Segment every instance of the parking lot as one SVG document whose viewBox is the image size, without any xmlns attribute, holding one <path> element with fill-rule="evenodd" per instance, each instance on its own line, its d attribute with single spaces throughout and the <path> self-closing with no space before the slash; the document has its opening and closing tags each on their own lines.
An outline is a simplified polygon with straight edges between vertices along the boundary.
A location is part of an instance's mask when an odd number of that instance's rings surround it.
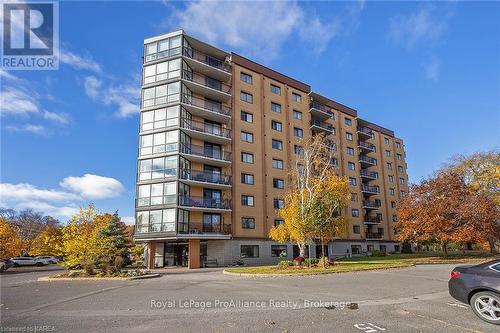
<svg viewBox="0 0 500 333">
<path fill-rule="evenodd" d="M 161 277 L 147 280 L 125 281 L 70 281 L 38 282 L 37 277 L 55 274 L 56 265 L 39 268 L 13 270 L 1 275 L 1 325 L 4 331 L 8 328 L 39 327 L 47 331 L 70 332 L 143 332 L 147 331 L 188 332 L 256 332 L 487 332 L 500 331 L 498 327 L 480 321 L 466 306 L 459 304 L 448 295 L 447 284 L 449 273 L 455 265 L 427 265 L 401 269 L 335 274 L 319 276 L 267 278 L 247 278 L 223 275 L 220 268 L 195 271 L 169 271 Z"/>
</svg>

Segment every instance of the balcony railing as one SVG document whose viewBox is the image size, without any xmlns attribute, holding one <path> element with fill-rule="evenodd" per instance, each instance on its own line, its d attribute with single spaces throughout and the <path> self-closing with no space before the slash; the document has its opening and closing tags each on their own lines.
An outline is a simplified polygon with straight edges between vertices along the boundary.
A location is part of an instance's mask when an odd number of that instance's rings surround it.
<svg viewBox="0 0 500 333">
<path fill-rule="evenodd" d="M 366 223 L 381 223 L 381 221 L 380 217 L 372 216 L 364 216 L 364 220 L 362 220 Z"/>
<path fill-rule="evenodd" d="M 231 86 L 228 85 L 222 82 L 204 75 L 194 72 L 186 70 L 182 70 L 182 79 L 192 82 L 196 83 L 205 87 L 219 91 L 223 93 L 230 94 Z"/>
<path fill-rule="evenodd" d="M 231 161 L 231 153 L 224 151 L 203 146 L 196 145 L 190 144 L 182 144 L 180 148 L 181 148 L 181 153 L 198 156 L 225 161 Z"/>
<path fill-rule="evenodd" d="M 369 171 L 365 169 L 361 169 L 360 172 L 360 173 L 362 177 L 366 177 L 376 179 L 378 179 L 378 174 L 377 172 Z"/>
<path fill-rule="evenodd" d="M 379 232 L 376 233 L 368 232 L 366 234 L 366 239 L 381 239 L 383 238 L 383 234 Z"/>
<path fill-rule="evenodd" d="M 184 118 L 181 118 L 181 127 L 187 129 L 224 138 L 231 138 L 231 130 L 216 124 L 207 123 Z"/>
<path fill-rule="evenodd" d="M 185 169 L 180 169 L 180 178 L 186 180 L 215 184 L 226 185 L 232 185 L 232 180 L 231 176 L 209 172 L 200 171 Z"/>
<path fill-rule="evenodd" d="M 209 224 L 197 223 L 189 222 L 188 224 L 178 223 L 178 233 L 183 234 L 195 234 L 210 233 L 227 235 L 231 235 L 232 229 L 230 224 Z"/>
<path fill-rule="evenodd" d="M 203 208 L 218 209 L 231 210 L 231 201 L 227 199 L 211 198 L 200 197 L 194 196 L 185 196 L 181 195 L 179 198 L 179 206 L 190 207 Z"/>
<path fill-rule="evenodd" d="M 360 126 L 358 126 L 357 131 L 359 133 L 364 134 L 368 136 L 372 136 L 373 135 L 373 131 L 370 129 L 366 127 Z"/>
<path fill-rule="evenodd" d="M 332 109 L 323 104 L 316 101 L 314 101 L 310 103 L 310 109 L 315 109 L 327 114 L 333 117 L 334 113 L 333 113 Z"/>
<path fill-rule="evenodd" d="M 363 202 L 363 208 L 369 208 L 376 209 L 381 207 L 381 204 L 377 201 L 372 201 L 366 200 L 364 201 Z"/>
<path fill-rule="evenodd" d="M 326 122 L 315 119 L 312 119 L 311 122 L 311 127 L 318 127 L 325 130 L 330 132 L 334 132 L 334 126 Z"/>
<path fill-rule="evenodd" d="M 372 151 L 375 151 L 375 145 L 372 144 L 364 141 L 359 141 L 358 144 L 358 146 Z"/>
<path fill-rule="evenodd" d="M 361 190 L 362 192 L 375 193 L 380 193 L 380 190 L 378 186 L 362 185 L 361 186 Z"/>
<path fill-rule="evenodd" d="M 230 116 L 231 114 L 231 108 L 221 104 L 212 102 L 201 98 L 195 97 L 191 95 L 183 94 L 182 97 L 181 102 L 196 107 L 201 108 L 207 111 L 218 113 L 223 115 Z"/>
<path fill-rule="evenodd" d="M 221 70 L 230 73 L 231 71 L 231 66 L 227 63 L 223 61 L 207 55 L 199 51 L 195 50 L 191 48 L 184 47 L 183 50 L 183 55 L 194 60 L 204 63 L 210 66 Z"/>
<path fill-rule="evenodd" d="M 360 155 L 359 157 L 359 161 L 362 162 L 369 163 L 367 164 L 377 165 L 377 160 L 375 158 L 369 157 L 365 155 Z"/>
</svg>

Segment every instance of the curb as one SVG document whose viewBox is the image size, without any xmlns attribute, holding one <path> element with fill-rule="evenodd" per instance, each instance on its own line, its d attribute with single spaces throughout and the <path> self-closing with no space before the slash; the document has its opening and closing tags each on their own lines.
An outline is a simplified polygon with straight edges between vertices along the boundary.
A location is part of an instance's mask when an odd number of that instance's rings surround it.
<svg viewBox="0 0 500 333">
<path fill-rule="evenodd" d="M 160 274 L 148 274 L 146 275 L 130 277 L 91 277 L 83 278 L 85 277 L 65 278 L 58 278 L 49 276 L 43 277 L 38 278 L 37 281 L 47 282 L 54 281 L 122 281 L 137 280 L 154 278 L 159 277 L 162 275 Z"/>
<path fill-rule="evenodd" d="M 271 277 L 300 277 L 307 276 L 326 275 L 331 274 L 352 273 L 370 271 L 380 270 L 397 269 L 406 268 L 415 266 L 414 264 L 410 264 L 407 266 L 385 267 L 364 269 L 362 270 L 327 272 L 302 273 L 294 273 L 276 274 L 242 273 L 231 272 L 224 270 L 221 272 L 226 275 L 244 277 L 256 277 L 260 278 L 260 277 L 264 278 Z"/>
</svg>

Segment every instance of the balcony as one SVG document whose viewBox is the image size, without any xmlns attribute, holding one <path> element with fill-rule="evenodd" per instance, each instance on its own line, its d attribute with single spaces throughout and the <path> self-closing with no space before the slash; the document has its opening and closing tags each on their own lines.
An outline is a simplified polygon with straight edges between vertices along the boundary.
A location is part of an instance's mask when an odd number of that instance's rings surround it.
<svg viewBox="0 0 500 333">
<path fill-rule="evenodd" d="M 377 161 L 375 158 L 369 157 L 363 154 L 359 156 L 359 162 L 360 162 L 362 167 L 366 167 L 373 166 L 377 165 Z"/>
<path fill-rule="evenodd" d="M 374 180 L 378 179 L 378 174 L 377 172 L 369 171 L 365 169 L 361 169 L 360 171 L 360 175 L 362 179 L 363 178 L 370 180 Z"/>
<path fill-rule="evenodd" d="M 215 103 L 211 101 L 196 97 L 191 95 L 183 94 L 181 97 L 181 104 L 193 115 L 199 116 L 207 119 L 219 122 L 229 123 L 231 120 L 231 108 L 221 103 Z"/>
<path fill-rule="evenodd" d="M 181 144 L 180 152 L 184 157 L 193 162 L 206 163 L 213 165 L 222 166 L 226 166 L 231 164 L 231 153 L 221 150 L 208 147 L 190 144 Z"/>
<path fill-rule="evenodd" d="M 215 124 L 192 120 L 192 119 L 181 118 L 180 125 L 191 138 L 195 138 L 215 143 L 224 145 L 230 143 L 231 139 L 231 130 L 219 125 Z"/>
<path fill-rule="evenodd" d="M 191 92 L 222 102 L 227 102 L 231 97 L 231 86 L 228 85 L 210 77 L 203 75 L 199 73 L 185 70 L 182 70 L 182 80 L 191 91 Z"/>
<path fill-rule="evenodd" d="M 228 81 L 231 77 L 231 65 L 222 60 L 215 58 L 197 50 L 191 49 L 193 48 L 184 47 L 182 53 L 183 56 L 188 65 L 195 71 L 208 75 L 217 79 L 221 81 Z"/>
<path fill-rule="evenodd" d="M 361 185 L 361 192 L 365 193 L 363 194 L 372 195 L 379 194 L 380 192 L 380 190 L 378 186 Z"/>
<path fill-rule="evenodd" d="M 373 210 L 374 209 L 378 209 L 382 206 L 381 205 L 378 201 L 374 201 L 364 200 L 362 204 L 363 209 Z"/>
<path fill-rule="evenodd" d="M 309 113 L 310 111 L 311 115 L 323 120 L 330 118 L 333 118 L 334 114 L 331 108 L 328 107 L 323 104 L 316 101 L 314 101 L 310 103 L 310 108 Z"/>
<path fill-rule="evenodd" d="M 229 239 L 231 235 L 232 231 L 231 224 L 205 224 L 200 222 L 198 223 L 194 222 L 190 222 L 186 224 L 178 223 L 178 233 L 181 237 L 186 238 L 195 238 L 201 236 L 205 238 L 222 239 Z"/>
<path fill-rule="evenodd" d="M 181 195 L 179 198 L 179 206 L 181 206 L 187 210 L 201 211 L 212 212 L 227 211 L 231 211 L 231 202 L 229 199 L 211 198 L 200 197 L 192 196 L 188 196 Z"/>
<path fill-rule="evenodd" d="M 358 143 L 358 147 L 360 151 L 366 153 L 375 152 L 375 145 L 372 144 L 365 141 L 359 141 Z"/>
<path fill-rule="evenodd" d="M 357 131 L 359 137 L 362 138 L 366 139 L 370 139 L 373 137 L 373 133 L 372 130 L 366 127 L 360 126 L 358 126 Z"/>
<path fill-rule="evenodd" d="M 328 134 L 334 134 L 335 132 L 335 128 L 330 124 L 326 122 L 320 120 L 314 119 L 311 120 L 311 125 L 310 127 L 312 131 L 319 132 L 324 132 Z"/>
<path fill-rule="evenodd" d="M 232 180 L 231 176 L 209 172 L 200 171 L 185 169 L 180 169 L 179 177 L 186 183 L 190 185 L 199 185 L 209 188 L 221 189 L 230 188 L 232 184 Z"/>
<path fill-rule="evenodd" d="M 383 239 L 383 233 L 381 232 L 368 232 L 368 230 L 365 234 L 366 241 L 367 240 L 378 240 Z"/>
<path fill-rule="evenodd" d="M 380 224 L 381 222 L 381 221 L 380 217 L 372 216 L 364 216 L 364 220 L 363 218 L 364 224 Z"/>
</svg>

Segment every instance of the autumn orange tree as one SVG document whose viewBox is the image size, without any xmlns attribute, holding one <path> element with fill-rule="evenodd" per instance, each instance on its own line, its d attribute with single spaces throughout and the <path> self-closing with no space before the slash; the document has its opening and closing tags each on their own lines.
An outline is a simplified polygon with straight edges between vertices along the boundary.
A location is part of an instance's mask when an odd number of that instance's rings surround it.
<svg viewBox="0 0 500 333">
<path fill-rule="evenodd" d="M 63 237 L 62 228 L 55 225 L 51 225 L 44 228 L 40 234 L 33 240 L 32 245 L 30 252 L 30 255 L 35 256 L 63 256 Z"/>
<path fill-rule="evenodd" d="M 13 257 L 20 255 L 23 249 L 24 245 L 17 232 L 4 218 L 0 218 L 0 259 L 5 259 Z"/>
<path fill-rule="evenodd" d="M 466 183 L 463 173 L 452 170 L 446 169 L 440 171 L 434 176 L 410 187 L 409 193 L 399 201 L 397 212 L 398 221 L 396 228 L 398 241 L 421 242 L 429 241 L 440 243 L 444 254 L 447 257 L 447 247 L 449 243 L 458 243 L 477 242 L 486 239 L 493 230 L 491 221 L 498 219 L 499 211 L 497 206 L 490 197 L 478 193 L 471 185 Z"/>
</svg>

